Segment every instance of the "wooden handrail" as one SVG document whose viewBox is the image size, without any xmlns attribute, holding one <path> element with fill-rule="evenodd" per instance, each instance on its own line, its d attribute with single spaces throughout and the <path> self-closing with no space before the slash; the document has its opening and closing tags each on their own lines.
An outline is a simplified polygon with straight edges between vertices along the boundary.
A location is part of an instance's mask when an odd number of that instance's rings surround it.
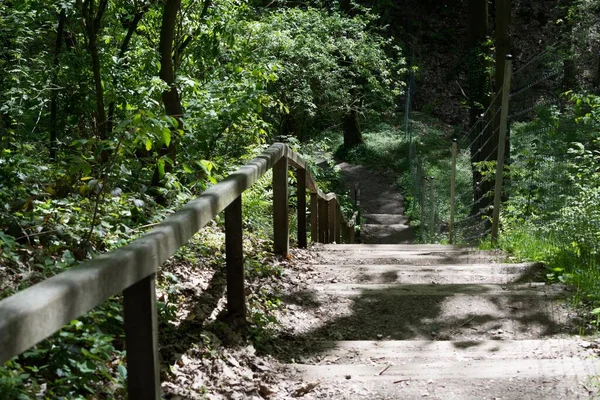
<svg viewBox="0 0 600 400">
<path fill-rule="evenodd" d="M 158 331 L 154 274 L 162 264 L 220 212 L 225 211 L 228 300 L 228 312 L 245 321 L 245 312 L 242 239 L 242 193 L 256 183 L 269 169 L 273 167 L 274 235 L 274 252 L 287 256 L 289 243 L 288 163 L 296 168 L 298 178 L 299 213 L 298 242 L 301 247 L 306 246 L 306 215 L 305 204 L 306 188 L 311 194 L 311 241 L 329 243 L 339 241 L 340 231 L 346 242 L 353 243 L 357 212 L 348 223 L 343 218 L 336 195 L 323 193 L 310 173 L 304 160 L 284 143 L 275 143 L 260 155 L 196 198 L 141 237 L 127 245 L 52 277 L 0 301 L 0 363 L 22 353 L 57 331 L 66 324 L 106 301 L 110 297 L 123 292 L 124 298 L 125 326 L 128 369 L 128 398 L 155 399 L 160 398 L 160 387 L 158 361 Z"/>
</svg>

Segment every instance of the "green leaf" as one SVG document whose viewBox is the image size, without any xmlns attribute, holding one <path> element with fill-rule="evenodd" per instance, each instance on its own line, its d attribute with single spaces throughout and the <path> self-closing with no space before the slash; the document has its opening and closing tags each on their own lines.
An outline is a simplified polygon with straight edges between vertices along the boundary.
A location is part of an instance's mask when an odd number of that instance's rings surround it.
<svg viewBox="0 0 600 400">
<path fill-rule="evenodd" d="M 161 158 L 157 161 L 157 165 L 159 173 L 159 176 L 162 178 L 165 174 L 165 160 Z"/>
<path fill-rule="evenodd" d="M 147 151 L 150 151 L 152 148 L 152 141 L 151 143 L 150 139 L 146 139 L 145 143 L 145 147 Z"/>
<path fill-rule="evenodd" d="M 162 135 L 164 142 L 167 147 L 170 145 L 171 139 L 171 132 L 168 128 L 164 127 L 162 130 Z"/>
<path fill-rule="evenodd" d="M 122 364 L 119 364 L 117 368 L 120 377 L 124 382 L 127 378 L 128 374 L 126 367 Z"/>
<path fill-rule="evenodd" d="M 76 363 L 76 365 L 80 372 L 84 373 L 93 373 L 96 371 L 96 367 L 94 363 L 89 360 L 87 360 L 81 363 Z"/>
</svg>

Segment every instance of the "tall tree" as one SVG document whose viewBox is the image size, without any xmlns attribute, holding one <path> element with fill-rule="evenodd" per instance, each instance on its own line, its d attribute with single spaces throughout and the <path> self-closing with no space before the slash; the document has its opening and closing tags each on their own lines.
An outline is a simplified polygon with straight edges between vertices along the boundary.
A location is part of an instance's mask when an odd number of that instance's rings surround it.
<svg viewBox="0 0 600 400">
<path fill-rule="evenodd" d="M 359 89 L 363 83 L 359 76 L 352 73 L 352 60 L 342 59 L 340 64 L 345 66 L 345 72 L 354 84 L 349 93 L 349 103 L 347 107 L 343 112 L 342 119 L 342 125 L 344 141 L 344 147 L 347 149 L 364 143 L 360 125 L 359 112 L 361 98 Z M 350 0 L 340 0 L 340 7 L 343 13 L 351 18 L 357 14 L 353 4 Z"/>
<path fill-rule="evenodd" d="M 176 160 L 176 146 L 175 141 L 178 131 L 183 130 L 183 109 L 177 89 L 174 84 L 175 82 L 175 68 L 173 56 L 173 48 L 178 14 L 181 6 L 181 0 L 166 0 L 164 8 L 160 35 L 159 50 L 161 62 L 161 66 L 159 74 L 160 78 L 169 86 L 162 94 L 162 100 L 165 108 L 166 114 L 175 118 L 177 122 L 172 131 L 171 137 L 159 151 L 159 159 L 157 163 L 152 180 L 152 186 L 158 186 L 162 175 L 161 171 L 170 171 Z M 164 156 L 168 156 L 168 160 L 165 164 Z"/>
<path fill-rule="evenodd" d="M 509 29 L 510 25 L 511 11 L 511 0 L 495 0 L 495 46 L 496 50 L 495 55 L 495 68 L 494 91 L 497 92 L 503 86 L 504 76 L 505 56 L 510 53 L 512 45 Z"/>
<path fill-rule="evenodd" d="M 50 152 L 50 158 L 53 162 L 56 158 L 56 155 L 58 142 L 57 133 L 57 112 L 58 90 L 56 89 L 51 92 L 50 119 L 50 142 L 49 146 Z M 53 80 L 56 86 L 57 77 L 59 72 L 59 57 L 62 46 L 62 39 L 64 31 L 64 27 L 66 18 L 66 8 L 61 8 L 56 36 L 55 47 L 53 57 Z"/>
<path fill-rule="evenodd" d="M 98 36 L 102 23 L 104 13 L 108 4 L 108 0 L 101 0 L 96 8 L 96 0 L 84 0 L 81 6 L 81 10 L 86 30 L 87 46 L 91 59 L 96 101 L 96 127 L 97 134 L 100 140 L 107 140 L 107 123 L 104 101 L 104 94 L 98 45 Z M 103 152 L 101 157 L 104 162 L 107 158 L 107 153 Z"/>
<path fill-rule="evenodd" d="M 511 7 L 511 0 L 495 0 L 495 69 L 494 92 L 498 92 L 502 87 L 504 83 L 504 74 L 506 55 L 511 52 L 512 44 L 510 33 Z M 505 160 L 510 160 L 510 131 L 507 129 L 506 136 L 505 151 L 504 156 Z M 499 132 L 500 124 L 500 116 L 499 112 L 494 122 L 494 132 Z"/>
<path fill-rule="evenodd" d="M 467 6 L 468 10 L 468 56 L 467 61 L 469 100 L 471 124 L 475 123 L 480 115 L 489 105 L 490 80 L 487 71 L 487 60 L 489 55 L 488 36 L 488 0 L 468 0 Z M 493 183 L 482 181 L 482 176 L 475 163 L 491 159 L 495 149 L 494 140 L 489 137 L 494 135 L 494 129 L 489 129 L 483 132 L 476 128 L 473 133 L 471 152 L 473 165 L 473 181 L 474 201 L 472 211 L 473 215 L 479 213 L 481 209 L 487 208 L 491 203 L 491 198 L 485 195 L 493 188 Z"/>
<path fill-rule="evenodd" d="M 132 37 L 136 30 L 145 13 L 148 11 L 150 4 L 148 3 L 137 4 L 136 2 L 134 11 L 131 20 L 127 22 L 127 32 L 121 44 L 118 55 L 118 59 L 121 60 L 125 57 L 129 49 Z M 115 95 L 113 99 L 110 103 L 109 107 L 107 123 L 107 133 L 110 135 L 113 129 L 115 116 L 115 111 L 117 103 Z M 113 76 L 112 85 L 115 89 L 117 85 L 117 79 L 118 73 Z"/>
</svg>

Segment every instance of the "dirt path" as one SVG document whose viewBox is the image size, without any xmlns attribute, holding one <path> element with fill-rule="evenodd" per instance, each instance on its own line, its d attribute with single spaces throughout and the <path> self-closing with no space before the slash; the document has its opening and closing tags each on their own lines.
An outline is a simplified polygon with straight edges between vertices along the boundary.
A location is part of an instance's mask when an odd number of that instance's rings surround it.
<svg viewBox="0 0 600 400">
<path fill-rule="evenodd" d="M 414 243 L 414 232 L 408 224 L 408 219 L 404 214 L 404 199 L 394 186 L 392 177 L 382 173 L 370 170 L 362 166 L 345 163 L 338 164 L 347 188 L 352 191 L 357 186 L 360 190 L 360 202 L 363 219 L 361 227 L 361 239 L 363 243 Z"/>
</svg>

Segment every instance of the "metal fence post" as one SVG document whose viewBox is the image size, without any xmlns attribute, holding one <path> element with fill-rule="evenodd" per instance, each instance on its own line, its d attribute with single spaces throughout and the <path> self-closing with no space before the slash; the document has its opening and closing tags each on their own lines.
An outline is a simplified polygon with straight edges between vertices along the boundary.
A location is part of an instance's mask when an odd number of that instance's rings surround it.
<svg viewBox="0 0 600 400">
<path fill-rule="evenodd" d="M 342 233 L 344 225 L 344 218 L 342 213 L 341 210 L 340 204 L 336 201 L 336 234 L 335 239 L 336 237 L 336 243 L 341 244 L 342 242 Z"/>
</svg>

